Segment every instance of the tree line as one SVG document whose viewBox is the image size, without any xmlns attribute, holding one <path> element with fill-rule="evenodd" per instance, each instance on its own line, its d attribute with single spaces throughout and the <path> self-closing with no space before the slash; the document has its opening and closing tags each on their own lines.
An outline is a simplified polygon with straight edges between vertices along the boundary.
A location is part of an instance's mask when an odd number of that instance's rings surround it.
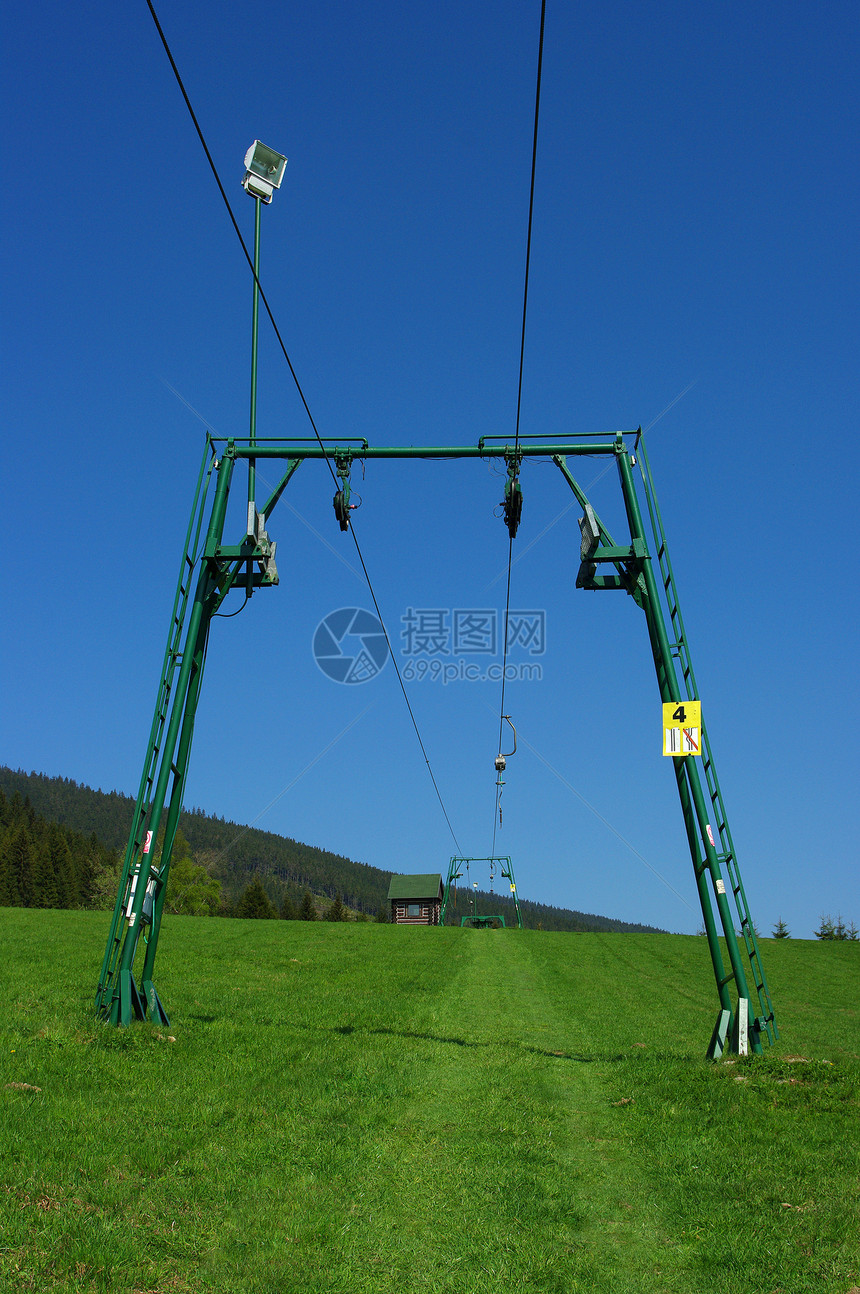
<svg viewBox="0 0 860 1294">
<path fill-rule="evenodd" d="M 345 922 L 351 919 L 350 912 L 338 894 L 321 912 L 310 890 L 305 890 L 300 903 L 296 905 L 287 893 L 278 909 L 272 902 L 259 878 L 255 878 L 245 888 L 235 906 L 233 915 L 240 918 L 314 921 L 319 919 L 331 922 Z M 386 922 L 388 918 L 386 908 L 381 906 L 373 919 L 377 922 Z M 354 919 L 358 921 L 370 922 L 371 918 L 366 912 L 357 912 Z"/>
<path fill-rule="evenodd" d="M 827 941 L 841 941 L 848 940 L 857 941 L 860 937 L 860 932 L 854 922 L 846 923 L 840 913 L 835 922 L 828 914 L 821 917 L 818 929 L 814 932 L 816 938 Z"/>
<path fill-rule="evenodd" d="M 181 812 L 164 905 L 167 912 L 226 916 L 249 915 L 248 908 L 262 909 L 258 892 L 261 888 L 274 915 L 301 913 L 306 892 L 311 895 L 317 917 L 326 916 L 337 901 L 359 920 L 387 919 L 390 872 L 286 837 L 236 823 L 194 808 Z M 33 857 L 30 875 L 50 826 L 66 833 L 76 860 L 89 849 L 93 859 L 94 881 L 87 882 L 84 863 L 64 864 L 60 846 L 56 844 L 51 866 L 40 861 L 35 895 L 61 906 L 114 907 L 120 862 L 124 854 L 134 813 L 134 799 L 117 791 L 103 792 L 63 777 L 54 777 L 0 766 L 0 790 L 10 802 L 16 795 L 41 824 L 29 851 L 18 845 L 19 854 Z M 519 899 L 525 926 L 546 930 L 651 932 L 657 928 Z M 479 890 L 476 898 L 481 911 L 503 913 L 508 925 L 516 923 L 512 898 Z M 448 922 L 456 925 L 474 896 L 460 890 L 449 907 Z M 16 891 L 8 882 L 0 904 L 34 902 L 26 883 Z M 20 860 L 8 870 L 26 877 L 28 866 Z M 444 873 L 448 860 L 443 859 L 439 870 Z"/>
<path fill-rule="evenodd" d="M 846 923 L 840 914 L 835 922 L 829 915 L 821 915 L 819 926 L 814 932 L 816 939 L 828 941 L 839 941 L 848 940 L 857 941 L 860 937 L 860 932 L 854 922 Z M 790 931 L 786 923 L 780 918 L 773 927 L 772 934 L 775 939 L 785 939 L 790 937 Z"/>
<path fill-rule="evenodd" d="M 306 890 L 330 903 L 338 894 L 345 905 L 373 917 L 386 900 L 391 873 L 317 847 L 204 813 L 200 808 L 192 808 L 181 813 L 179 826 L 194 862 L 222 887 L 218 911 L 231 916 L 250 881 L 260 878 L 278 910 L 287 894 L 298 907 Z M 0 766 L 0 786 L 9 797 L 17 791 L 41 817 L 82 833 L 94 833 L 108 850 L 124 856 L 134 811 L 135 799 L 116 791 L 103 792 L 78 783 L 73 779 L 48 776 Z M 181 857 L 174 846 L 171 873 Z"/>
</svg>

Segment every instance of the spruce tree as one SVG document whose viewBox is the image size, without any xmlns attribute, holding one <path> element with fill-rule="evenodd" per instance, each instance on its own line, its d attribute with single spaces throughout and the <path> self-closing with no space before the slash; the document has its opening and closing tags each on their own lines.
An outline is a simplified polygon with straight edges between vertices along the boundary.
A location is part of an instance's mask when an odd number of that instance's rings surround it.
<svg viewBox="0 0 860 1294">
<path fill-rule="evenodd" d="M 236 908 L 236 916 L 242 918 L 267 919 L 275 918 L 278 914 L 270 901 L 259 878 L 255 878 L 247 885 L 240 898 Z"/>
<path fill-rule="evenodd" d="M 773 928 L 773 937 L 776 939 L 783 939 L 791 937 L 789 929 L 780 917 Z"/>
<path fill-rule="evenodd" d="M 31 906 L 43 908 L 58 908 L 60 904 L 57 877 L 47 840 L 43 840 L 34 848 L 31 858 Z"/>
<path fill-rule="evenodd" d="M 6 818 L 7 822 L 16 826 L 20 826 L 24 816 L 24 803 L 19 791 L 16 789 L 11 798 L 8 802 L 8 806 Z"/>
<path fill-rule="evenodd" d="M 13 867 L 7 839 L 0 844 L 0 907 L 13 907 L 22 906 L 15 872 Z"/>
<path fill-rule="evenodd" d="M 26 907 L 32 906 L 33 899 L 32 880 L 32 838 L 24 826 L 18 826 L 13 832 L 7 846 L 12 871 L 15 879 L 20 905 Z"/>
<path fill-rule="evenodd" d="M 317 920 L 317 915 L 312 896 L 309 890 L 306 890 L 303 896 L 299 914 L 301 920 Z"/>
<path fill-rule="evenodd" d="M 53 824 L 48 829 L 47 847 L 50 858 L 51 869 L 54 877 L 57 901 L 55 906 L 66 909 L 79 906 L 75 870 L 67 832 L 61 826 Z"/>
<path fill-rule="evenodd" d="M 289 894 L 285 893 L 280 910 L 280 918 L 286 920 L 297 920 L 299 917 L 299 913 Z"/>
<path fill-rule="evenodd" d="M 94 854 L 91 845 L 87 844 L 76 852 L 74 863 L 74 883 L 77 906 L 84 909 L 92 908 L 95 904 L 96 892 L 96 860 L 98 853 Z"/>
<path fill-rule="evenodd" d="M 340 896 L 336 895 L 324 917 L 325 921 L 338 922 L 348 920 L 348 914 L 342 903 Z"/>
</svg>

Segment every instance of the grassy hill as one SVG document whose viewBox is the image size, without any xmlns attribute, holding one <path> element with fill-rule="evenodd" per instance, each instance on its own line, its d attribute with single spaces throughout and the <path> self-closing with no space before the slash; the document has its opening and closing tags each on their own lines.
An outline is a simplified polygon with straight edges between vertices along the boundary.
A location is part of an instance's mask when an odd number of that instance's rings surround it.
<svg viewBox="0 0 860 1294">
<path fill-rule="evenodd" d="M 351 910 L 372 915 L 385 906 L 392 873 L 283 836 L 239 824 L 194 809 L 181 815 L 180 826 L 197 862 L 219 881 L 229 909 L 251 879 L 259 877 L 278 910 L 286 894 L 298 906 L 306 889 L 321 899 L 332 900 L 337 894 Z M 10 800 L 15 794 L 28 799 L 34 811 L 43 818 L 88 837 L 94 833 L 105 848 L 125 851 L 134 811 L 134 799 L 115 791 L 107 793 L 78 784 L 75 780 L 0 767 L 0 789 Z M 525 925 L 546 930 L 582 930 L 653 931 L 653 927 L 622 922 L 608 917 L 533 902 L 520 897 Z M 515 920 L 511 897 L 478 891 L 479 903 L 484 911 L 506 913 L 508 922 Z M 467 903 L 461 888 L 459 909 L 450 914 L 457 925 Z M 439 866 L 444 874 L 448 859 Z"/>
<path fill-rule="evenodd" d="M 768 970 L 783 1040 L 762 1058 L 715 1065 L 702 1060 L 717 1007 L 704 941 L 682 936 L 460 930 L 174 918 L 161 935 L 159 988 L 173 1020 L 169 1030 L 140 1025 L 121 1031 L 93 1022 L 92 1001 L 104 937 L 104 914 L 7 909 L 0 912 L 4 989 L 0 1002 L 0 1288 L 11 1291 L 121 1291 L 156 1294 L 246 1294 L 530 1291 L 601 1294 L 844 1294 L 860 1282 L 857 1209 L 860 944 L 767 942 Z"/>
</svg>

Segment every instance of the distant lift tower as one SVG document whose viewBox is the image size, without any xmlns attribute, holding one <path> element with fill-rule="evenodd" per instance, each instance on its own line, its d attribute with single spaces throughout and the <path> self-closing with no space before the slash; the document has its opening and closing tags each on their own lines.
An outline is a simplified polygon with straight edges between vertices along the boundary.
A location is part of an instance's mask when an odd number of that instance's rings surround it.
<svg viewBox="0 0 860 1294">
<path fill-rule="evenodd" d="M 456 882 L 464 876 L 463 867 L 466 866 L 466 874 L 470 875 L 470 864 L 475 863 L 489 864 L 491 879 L 498 866 L 500 879 L 508 881 L 510 893 L 507 899 L 513 904 L 516 927 L 522 930 L 523 924 L 513 867 L 510 856 L 496 856 L 479 858 L 454 856 L 450 859 L 440 911 L 439 924 L 444 925 L 453 890 L 456 905 Z M 477 927 L 506 926 L 507 922 L 504 911 L 490 914 L 478 914 L 476 909 L 472 914 L 466 913 L 461 919 L 460 925 L 469 925 Z M 508 917 L 512 915 L 509 908 Z"/>
<path fill-rule="evenodd" d="M 664 754 L 671 756 L 719 998 L 719 1012 L 707 1054 L 717 1057 L 726 1050 L 759 1052 L 779 1035 L 704 721 L 693 718 L 699 697 L 642 432 L 550 443 L 545 437 L 522 437 L 514 448 L 500 438 L 483 437 L 476 446 L 371 447 L 364 441 L 318 442 L 256 439 L 254 433 L 247 439 L 207 440 L 182 559 L 150 737 L 96 997 L 98 1016 L 121 1026 L 139 1018 L 164 1023 L 168 1020 L 154 985 L 154 966 L 174 840 L 179 820 L 212 618 L 231 593 L 248 600 L 254 591 L 278 584 L 274 544 L 268 535 L 269 518 L 296 470 L 307 460 L 324 460 L 339 484 L 334 510 L 343 530 L 349 527 L 349 480 L 351 465 L 381 459 L 498 459 L 507 469 L 506 495 L 522 501 L 519 472 L 530 456 L 553 461 L 583 509 L 577 588 L 624 591 L 644 613 L 664 714 Z M 619 544 L 609 534 L 571 472 L 569 458 L 604 456 L 616 464 L 630 538 Z M 280 482 L 259 512 L 250 489 L 246 532 L 231 546 L 223 538 L 231 480 L 237 463 L 280 462 Z M 639 467 L 646 504 L 647 524 L 634 483 L 635 467 Z M 134 976 L 134 963 L 142 945 L 145 949 L 139 985 Z M 734 919 L 747 957 L 742 957 Z"/>
</svg>

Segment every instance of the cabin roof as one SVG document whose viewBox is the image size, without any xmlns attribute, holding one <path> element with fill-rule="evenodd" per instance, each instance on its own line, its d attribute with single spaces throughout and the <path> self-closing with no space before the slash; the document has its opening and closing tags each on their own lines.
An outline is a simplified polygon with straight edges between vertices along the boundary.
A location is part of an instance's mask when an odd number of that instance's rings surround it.
<svg viewBox="0 0 860 1294">
<path fill-rule="evenodd" d="M 392 876 L 389 888 L 388 899 L 424 899 L 441 897 L 442 887 L 442 878 L 440 873 L 406 875 L 396 874 Z"/>
</svg>

